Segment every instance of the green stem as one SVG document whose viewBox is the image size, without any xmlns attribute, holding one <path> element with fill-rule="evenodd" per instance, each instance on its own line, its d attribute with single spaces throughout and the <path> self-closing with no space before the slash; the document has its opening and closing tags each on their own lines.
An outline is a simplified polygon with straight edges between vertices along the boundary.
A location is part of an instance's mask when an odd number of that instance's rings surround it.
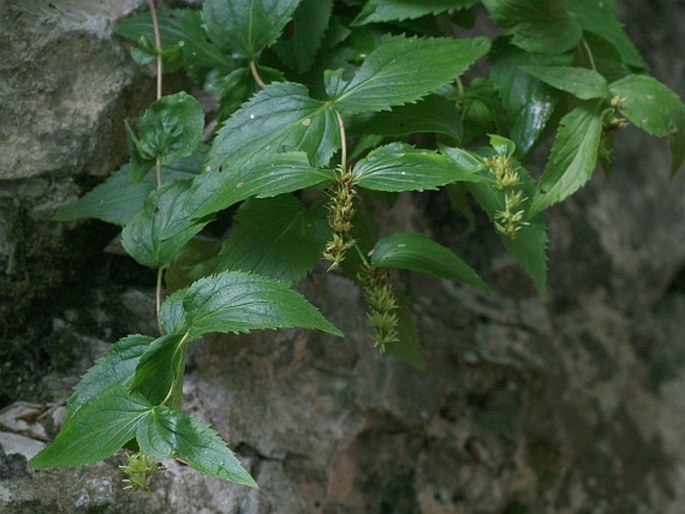
<svg viewBox="0 0 685 514">
<path fill-rule="evenodd" d="M 162 98 L 162 86 L 163 64 L 162 52 L 161 35 L 158 20 L 157 12 L 155 6 L 154 0 L 148 0 L 149 7 L 153 24 L 153 28 L 157 53 L 156 59 L 157 71 L 156 70 L 157 77 L 157 99 Z"/>
<path fill-rule="evenodd" d="M 341 140 L 341 168 L 343 173 L 345 173 L 347 169 L 347 151 L 346 134 L 343 120 L 341 114 L 335 109 Z"/>
<path fill-rule="evenodd" d="M 250 60 L 250 70 L 255 81 L 262 90 L 266 85 L 259 73 L 257 67 L 255 60 Z"/>
<path fill-rule="evenodd" d="M 361 250 L 356 242 L 355 242 L 353 246 L 361 260 L 364 265 L 368 267 L 372 267 L 371 266 L 367 258 Z"/>
<path fill-rule="evenodd" d="M 155 309 L 158 327 L 160 335 L 164 335 L 164 331 L 161 323 L 160 314 L 162 295 L 162 285 L 164 270 L 163 268 L 158 268 L 157 273 L 156 289 L 155 300 Z"/>
<path fill-rule="evenodd" d="M 593 71 L 597 72 L 596 64 L 593 55 L 592 51 L 590 47 L 585 38 L 582 38 L 582 43 L 585 50 L 589 59 L 591 67 Z"/>
</svg>

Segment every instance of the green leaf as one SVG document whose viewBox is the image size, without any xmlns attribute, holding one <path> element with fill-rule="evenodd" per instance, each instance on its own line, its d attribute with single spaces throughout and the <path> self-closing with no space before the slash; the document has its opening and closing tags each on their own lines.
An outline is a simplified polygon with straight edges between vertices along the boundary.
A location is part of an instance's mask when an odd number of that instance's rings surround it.
<svg viewBox="0 0 685 514">
<path fill-rule="evenodd" d="M 461 167 L 456 163 L 437 153 L 428 150 L 418 149 L 406 144 L 398 143 L 392 143 L 372 151 L 366 157 L 357 162 L 352 172 L 355 177 L 355 183 L 360 187 L 373 190 L 391 192 L 433 189 L 449 183 L 479 181 L 484 180 L 481 176 Z"/>
<path fill-rule="evenodd" d="M 78 200 L 61 206 L 55 214 L 55 219 L 59 221 L 69 221 L 81 218 L 95 218 L 103 221 L 122 226 L 126 224 L 144 207 L 144 203 L 149 193 L 156 188 L 156 179 L 154 174 L 145 176 L 141 181 L 136 180 L 130 164 L 126 164 L 110 176 L 107 180 L 88 192 Z M 170 181 L 194 177 L 198 172 L 204 149 L 187 158 L 180 160 L 172 166 L 166 166 L 162 168 L 165 180 Z"/>
<path fill-rule="evenodd" d="M 582 37 L 582 29 L 568 13 L 566 0 L 483 0 L 484 5 L 496 23 L 506 29 L 506 33 L 511 36 L 513 44 L 529 52 L 550 53 L 563 53 L 578 45 Z"/>
<path fill-rule="evenodd" d="M 378 267 L 395 268 L 405 269 L 434 275 L 439 277 L 463 282 L 483 290 L 487 290 L 487 286 L 475 271 L 447 248 L 424 236 L 417 234 L 405 232 L 398 232 L 377 242 L 371 254 L 371 264 Z"/>
<path fill-rule="evenodd" d="M 365 4 L 362 10 L 352 23 L 352 25 L 362 25 L 370 23 L 379 23 L 391 21 L 400 21 L 408 19 L 414 19 L 425 16 L 437 14 L 448 11 L 468 8 L 476 4 L 479 0 L 371 0 Z"/>
<path fill-rule="evenodd" d="M 379 47 L 374 50 L 365 60 L 352 79 L 342 87 L 333 87 L 329 79 L 326 89 L 337 109 L 344 114 L 350 114 L 386 110 L 390 107 L 414 102 L 425 96 L 458 77 L 490 49 L 490 41 L 483 37 L 464 39 L 440 38 L 410 38 L 402 36 L 384 36 Z"/>
<path fill-rule="evenodd" d="M 592 33 L 606 40 L 616 48 L 625 63 L 638 69 L 647 70 L 648 66 L 624 30 L 616 15 L 616 6 L 614 0 L 574 0 L 568 2 L 568 9 L 582 29 Z"/>
<path fill-rule="evenodd" d="M 546 289 L 546 248 L 548 240 L 544 216 L 533 217 L 529 216 L 527 222 L 517 233 L 516 240 L 498 234 L 502 243 L 509 253 L 513 256 L 534 282 L 540 294 L 544 294 Z M 496 212 L 504 209 L 504 195 L 489 182 L 475 183 L 465 183 L 465 185 L 492 222 L 495 216 Z M 440 150 L 447 156 L 462 162 L 466 166 L 470 161 L 473 169 L 480 169 L 483 174 L 489 173 L 483 162 L 482 158 L 465 150 L 444 147 Z M 535 181 L 528 171 L 521 167 L 516 167 L 521 179 L 521 187 L 527 203 L 535 194 Z M 524 202 L 521 206 L 525 209 L 528 204 Z"/>
<path fill-rule="evenodd" d="M 202 16 L 205 27 L 210 39 L 223 49 L 232 51 L 235 56 L 253 60 L 262 49 L 274 43 L 278 38 L 299 4 L 300 0 L 204 0 Z"/>
<path fill-rule="evenodd" d="M 281 282 L 261 276 L 232 271 L 222 273 L 199 280 L 187 289 L 183 301 L 185 320 L 183 329 L 190 332 L 189 339 L 195 339 L 208 332 L 232 332 L 236 333 L 259 329 L 292 328 L 296 327 L 318 329 L 336 335 L 341 335 L 340 331 L 324 318 L 316 308 L 309 303 L 298 293 L 290 289 Z"/>
<path fill-rule="evenodd" d="M 511 140 L 502 136 L 495 134 L 489 134 L 488 137 L 490 146 L 494 149 L 497 154 L 505 156 L 511 158 L 516 151 L 516 144 Z"/>
<path fill-rule="evenodd" d="M 135 436 L 138 425 L 150 414 L 151 406 L 141 395 L 129 394 L 124 387 L 117 386 L 110 389 L 87 404 L 66 421 L 56 439 L 28 462 L 32 468 L 46 468 L 62 466 L 81 466 L 102 460 L 112 455 Z"/>
<path fill-rule="evenodd" d="M 153 268 L 168 267 L 174 257 L 188 241 L 200 231 L 208 223 L 209 219 L 192 218 L 197 208 L 190 202 L 184 202 L 188 197 L 193 182 L 188 180 L 179 180 L 164 184 L 161 188 L 155 190 L 147 198 L 143 209 L 124 228 L 122 232 L 122 243 L 127 252 L 140 264 Z"/>
<path fill-rule="evenodd" d="M 154 338 L 142 335 L 131 335 L 120 340 L 111 347 L 88 371 L 82 378 L 75 388 L 74 392 L 68 400 L 68 410 L 65 421 L 73 417 L 82 407 L 95 398 L 112 389 L 116 386 L 128 386 L 133 378 L 135 370 L 141 356 L 152 342 Z"/>
<path fill-rule="evenodd" d="M 648 133 L 660 137 L 668 136 L 672 155 L 671 174 L 675 174 L 682 164 L 685 157 L 685 106 L 679 97 L 666 86 L 651 77 L 642 75 L 629 75 L 613 83 L 609 87 L 611 94 L 620 97 L 619 110 L 631 123 Z"/>
<path fill-rule="evenodd" d="M 161 157 L 162 164 L 172 164 L 182 158 L 190 156 L 199 145 L 204 126 L 204 115 L 201 104 L 193 97 L 184 92 L 180 92 L 173 95 L 165 96 L 154 102 L 144 113 L 139 123 L 139 135 L 138 147 L 143 158 L 150 159 Z"/>
<path fill-rule="evenodd" d="M 304 277 L 320 259 L 326 242 L 330 234 L 326 218 L 326 211 L 320 205 L 305 208 L 299 200 L 291 195 L 282 195 L 271 199 L 257 200 L 251 199 L 242 204 L 233 219 L 237 224 L 224 244 L 218 257 L 217 271 L 232 270 L 249 272 L 277 279 L 288 284 L 294 284 Z"/>
<path fill-rule="evenodd" d="M 525 66 L 521 69 L 555 88 L 568 92 L 580 99 L 587 100 L 598 98 L 609 98 L 609 91 L 607 81 L 598 73 L 592 70 L 578 67 L 560 66 Z"/>
<path fill-rule="evenodd" d="M 331 106 L 310 98 L 307 90 L 303 85 L 285 82 L 268 85 L 232 116 L 217 133 L 208 157 L 207 165 L 212 169 L 232 169 L 250 160 L 261 159 L 274 154 L 297 150 L 307 152 L 314 166 L 325 166 L 340 145 L 340 134 L 336 116 Z"/>
<path fill-rule="evenodd" d="M 497 39 L 489 56 L 491 68 L 491 77 L 494 86 L 498 92 L 507 115 L 506 124 L 508 135 L 517 145 L 520 155 L 526 155 L 536 142 L 547 124 L 559 99 L 560 94 L 539 80 L 521 70 L 523 66 L 536 64 L 549 65 L 569 64 L 572 58 L 567 55 L 556 55 L 534 54 L 521 50 L 502 39 Z"/>
<path fill-rule="evenodd" d="M 137 429 L 136 438 L 141 449 L 145 454 L 158 459 L 173 457 L 181 459 L 189 464 L 192 468 L 215 477 L 256 488 L 257 484 L 243 468 L 238 460 L 214 430 L 200 422 L 182 413 L 159 405 L 153 409 L 149 416 L 145 417 Z"/>
<path fill-rule="evenodd" d="M 303 73 L 311 69 L 316 55 L 322 44 L 323 37 L 327 29 L 332 11 L 333 0 L 302 0 L 295 12 L 288 28 L 293 29 L 290 31 L 286 30 L 286 35 L 273 47 L 281 61 L 289 68 L 298 72 Z"/>
<path fill-rule="evenodd" d="M 150 343 L 141 357 L 135 370 L 135 374 L 129 390 L 141 394 L 153 405 L 158 405 L 166 398 L 176 380 L 184 372 L 181 368 L 183 364 L 182 334 L 167 334 Z"/>
<path fill-rule="evenodd" d="M 529 217 L 534 217 L 545 209 L 565 199 L 583 186 L 591 177 L 597 165 L 598 150 L 602 133 L 602 101 L 594 101 L 578 106 L 562 118 L 547 164 L 540 180 L 538 192 L 533 199 L 529 212 Z"/>
<path fill-rule="evenodd" d="M 199 11 L 190 9 L 166 10 L 157 11 L 162 45 L 163 49 L 176 45 L 181 45 L 185 69 L 194 80 L 201 81 L 210 69 L 216 69 L 222 72 L 227 72 L 234 68 L 234 63 L 231 57 L 209 41 L 203 27 Z M 151 15 L 148 11 L 119 22 L 114 32 L 136 43 L 142 34 L 151 40 L 155 39 Z"/>
<path fill-rule="evenodd" d="M 420 133 L 438 133 L 448 135 L 459 142 L 463 136 L 463 122 L 454 103 L 439 95 L 431 95 L 414 104 L 394 107 L 391 111 L 374 113 L 367 113 L 352 118 L 350 124 L 346 125 L 347 131 L 350 135 L 358 135 L 377 134 L 387 136 L 403 136 Z"/>
<path fill-rule="evenodd" d="M 186 202 L 188 209 L 194 209 L 194 218 L 201 218 L 224 209 L 238 202 L 251 197 L 271 197 L 298 190 L 332 180 L 329 172 L 313 168 L 309 164 L 306 154 L 299 152 L 282 154 L 266 156 L 264 161 L 250 162 L 228 171 L 207 171 L 196 179 L 190 196 Z"/>
<path fill-rule="evenodd" d="M 216 268 L 218 254 L 221 248 L 221 243 L 217 240 L 206 238 L 202 236 L 196 236 L 187 243 L 173 258 L 171 264 L 165 273 L 164 279 L 167 287 L 167 291 L 172 292 L 187 287 L 195 281 L 214 272 Z"/>
</svg>

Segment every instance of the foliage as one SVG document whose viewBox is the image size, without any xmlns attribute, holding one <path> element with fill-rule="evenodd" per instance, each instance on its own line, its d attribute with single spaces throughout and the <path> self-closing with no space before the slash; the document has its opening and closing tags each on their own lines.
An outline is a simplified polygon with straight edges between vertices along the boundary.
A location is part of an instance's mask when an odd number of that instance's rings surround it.
<svg viewBox="0 0 685 514">
<path fill-rule="evenodd" d="M 137 15 L 119 24 L 116 32 L 135 44 L 131 56 L 143 65 L 155 60 L 169 70 L 183 69 L 199 89 L 219 99 L 217 111 L 205 113 L 197 100 L 185 92 L 160 96 L 132 128 L 127 122 L 130 162 L 82 198 L 61 208 L 56 216 L 63 221 L 92 216 L 121 226 L 124 249 L 140 264 L 158 270 L 158 336 L 133 335 L 118 341 L 86 374 L 72 395 L 63 429 L 55 441 L 30 461 L 33 467 L 82 465 L 106 458 L 125 445 L 140 448 L 124 469 L 135 487 L 146 487 L 146 474 L 156 469 L 149 459 L 176 457 L 207 474 L 256 488 L 256 484 L 212 428 L 179 412 L 187 346 L 209 332 L 240 332 L 287 327 L 316 329 L 342 335 L 317 309 L 289 288 L 311 272 L 323 256 L 330 271 L 341 268 L 365 291 L 373 340 L 379 349 L 422 369 L 424 365 L 409 300 L 396 286 L 394 269 L 424 273 L 487 290 L 487 285 L 470 266 L 450 250 L 422 234 L 399 232 L 378 240 L 367 208 L 380 196 L 391 202 L 398 193 L 433 190 L 450 185 L 465 194 L 452 196 L 459 211 L 470 213 L 470 199 L 482 208 L 506 247 L 544 295 L 546 284 L 546 209 L 568 198 L 590 180 L 598 162 L 609 165 L 614 134 L 630 123 L 656 137 L 669 137 L 674 174 L 685 160 L 685 106 L 672 91 L 647 74 L 646 65 L 622 29 L 612 1 L 470 0 L 205 0 L 201 10 L 183 9 Z M 485 36 L 456 37 L 475 15 L 489 15 L 505 34 L 492 41 Z M 213 241 L 202 230 L 233 206 L 233 227 L 227 238 Z M 205 117 L 219 125 L 208 134 Z M 161 302 L 165 276 L 167 298 Z M 553 134 L 552 146 L 542 145 Z"/>
</svg>

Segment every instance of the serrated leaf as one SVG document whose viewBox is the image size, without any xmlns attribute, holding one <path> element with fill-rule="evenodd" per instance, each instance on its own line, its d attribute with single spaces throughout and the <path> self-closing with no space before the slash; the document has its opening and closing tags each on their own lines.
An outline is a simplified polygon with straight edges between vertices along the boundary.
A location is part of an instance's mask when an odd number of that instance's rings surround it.
<svg viewBox="0 0 685 514">
<path fill-rule="evenodd" d="M 234 55 L 252 60 L 258 55 L 260 51 L 274 43 L 278 38 L 301 0 L 204 0 L 202 17 L 207 32 L 211 40 L 224 49 L 233 51 Z"/>
<path fill-rule="evenodd" d="M 660 137 L 668 136 L 672 155 L 671 174 L 675 174 L 682 164 L 685 157 L 685 106 L 680 98 L 669 88 L 652 77 L 641 75 L 629 75 L 613 83 L 609 87 L 611 94 L 620 97 L 619 111 L 633 124 L 648 133 Z"/>
<path fill-rule="evenodd" d="M 321 330 L 336 335 L 341 335 L 340 331 L 324 318 L 316 308 L 309 303 L 298 293 L 290 289 L 281 282 L 261 276 L 232 271 L 201 279 L 188 288 L 183 299 L 183 306 L 185 313 L 185 327 L 190 332 L 189 339 L 195 339 L 208 332 L 232 332 L 236 333 L 259 329 L 292 328 L 297 327 Z"/>
<path fill-rule="evenodd" d="M 242 466 L 233 453 L 220 438 L 217 433 L 208 426 L 182 413 L 159 405 L 151 411 L 150 415 L 144 418 L 137 429 L 136 438 L 142 451 L 153 458 L 162 459 L 173 457 L 181 459 L 197 470 L 222 479 L 256 488 L 257 484 Z"/>
<path fill-rule="evenodd" d="M 620 54 L 625 63 L 638 69 L 647 70 L 648 66 L 616 17 L 616 6 L 614 0 L 573 0 L 568 3 L 568 9 L 582 29 L 595 34 L 610 42 Z"/>
<path fill-rule="evenodd" d="M 207 165 L 214 170 L 223 168 L 232 169 L 246 162 L 278 153 L 299 150 L 306 152 L 314 166 L 325 166 L 340 145 L 340 134 L 336 116 L 331 106 L 310 98 L 307 90 L 302 84 L 286 83 L 269 84 L 232 116 L 217 133 L 208 157 Z"/>
<path fill-rule="evenodd" d="M 251 197 L 265 198 L 291 192 L 332 180 L 330 172 L 313 168 L 309 164 L 306 154 L 298 152 L 267 156 L 264 161 L 244 163 L 239 167 L 220 172 L 208 170 L 196 179 L 191 194 L 186 201 L 188 208 L 194 210 L 193 218 L 201 218 L 224 209 L 238 202 Z"/>
<path fill-rule="evenodd" d="M 484 5 L 495 22 L 506 30 L 507 34 L 511 36 L 513 44 L 529 52 L 550 53 L 562 53 L 575 47 L 582 39 L 582 29 L 568 13 L 566 0 L 482 0 Z"/>
<path fill-rule="evenodd" d="M 365 112 L 386 110 L 390 107 L 414 102 L 434 91 L 459 76 L 489 50 L 490 41 L 483 37 L 464 39 L 440 38 L 410 38 L 403 36 L 384 36 L 380 45 L 369 55 L 350 81 L 343 87 L 332 88 L 330 83 L 326 83 L 326 90 L 339 111 L 344 114 L 352 114 Z"/>
<path fill-rule="evenodd" d="M 600 36 L 590 32 L 584 32 L 583 44 L 577 48 L 575 55 L 575 60 L 574 64 L 588 68 L 593 68 L 605 78 L 609 82 L 617 80 L 630 73 L 629 67 L 623 60 L 617 49 L 608 41 Z"/>
<path fill-rule="evenodd" d="M 87 404 L 66 421 L 56 439 L 28 462 L 32 468 L 46 468 L 62 466 L 80 466 L 96 462 L 109 457 L 135 436 L 137 427 L 150 413 L 151 406 L 141 395 L 129 394 L 122 385 L 111 388 Z"/>
<path fill-rule="evenodd" d="M 143 208 L 124 228 L 122 232 L 122 243 L 127 252 L 140 264 L 153 268 L 168 267 L 174 257 L 187 242 L 201 230 L 210 220 L 206 218 L 192 218 L 197 207 L 190 202 L 186 202 L 193 182 L 188 180 L 178 180 L 165 184 L 151 193 L 146 200 Z"/>
<path fill-rule="evenodd" d="M 405 232 L 398 232 L 377 242 L 371 254 L 371 264 L 378 267 L 395 268 L 405 269 L 434 275 L 439 277 L 463 282 L 483 290 L 487 290 L 487 286 L 474 270 L 447 248 L 424 236 L 417 234 Z"/>
<path fill-rule="evenodd" d="M 232 270 L 249 272 L 273 278 L 288 284 L 294 284 L 304 277 L 320 259 L 326 242 L 330 234 L 326 218 L 326 211 L 320 206 L 305 208 L 299 200 L 291 195 L 282 195 L 271 199 L 247 200 L 240 208 L 233 219 L 237 224 L 224 244 L 218 257 L 216 271 Z"/>
<path fill-rule="evenodd" d="M 408 19 L 414 19 L 425 16 L 438 14 L 447 11 L 465 9 L 476 4 L 479 0 L 371 0 L 363 6 L 362 10 L 352 23 L 353 26 L 371 23 L 379 23 L 391 21 L 400 21 Z"/>
<path fill-rule="evenodd" d="M 54 215 L 55 219 L 59 221 L 70 221 L 81 218 L 93 218 L 122 226 L 129 222 L 143 207 L 146 197 L 156 188 L 156 179 L 154 175 L 148 175 L 140 181 L 136 180 L 130 164 L 127 164 L 113 173 L 107 180 L 88 192 L 78 200 L 61 206 Z M 187 158 L 180 160 L 172 166 L 163 166 L 162 171 L 166 181 L 170 181 L 191 178 L 195 176 L 199 170 L 204 149 Z"/>
<path fill-rule="evenodd" d="M 525 66 L 520 69 L 555 88 L 568 92 L 580 99 L 587 100 L 598 98 L 605 98 L 609 97 L 609 91 L 607 81 L 598 73 L 592 70 L 584 68 L 565 66 Z"/>
<path fill-rule="evenodd" d="M 160 307 L 159 319 L 162 328 L 166 334 L 183 334 L 187 329 L 185 322 L 185 311 L 183 305 L 183 301 L 187 288 L 176 291 L 167 297 Z"/>
<path fill-rule="evenodd" d="M 544 294 L 546 290 L 546 248 L 548 240 L 544 216 L 532 217 L 528 216 L 527 223 L 517 233 L 516 240 L 511 238 L 498 234 L 507 251 L 513 256 L 534 282 L 540 294 Z M 465 185 L 492 222 L 497 212 L 504 210 L 504 195 L 490 183 L 482 183 L 466 183 Z M 521 179 L 521 188 L 526 201 L 520 205 L 525 210 L 535 193 L 535 181 L 528 171 L 519 166 L 517 170 Z M 482 165 L 483 159 L 464 150 L 442 147 L 441 150 L 446 156 L 466 162 L 469 154 L 474 167 Z M 481 168 L 481 173 L 489 173 Z"/>
<path fill-rule="evenodd" d="M 433 151 L 418 149 L 406 144 L 398 143 L 392 143 L 372 151 L 364 158 L 357 162 L 352 171 L 355 178 L 355 183 L 360 187 L 373 190 L 390 192 L 413 191 L 419 191 L 436 188 L 454 182 L 467 182 L 484 180 L 481 176 L 461 167 L 456 163 Z"/>
<path fill-rule="evenodd" d="M 278 41 L 274 47 L 279 58 L 287 67 L 300 73 L 308 71 L 312 66 L 316 55 L 322 44 L 322 40 L 328 26 L 332 11 L 333 0 L 302 0 L 294 13 L 285 36 Z"/>
<path fill-rule="evenodd" d="M 176 380 L 183 372 L 181 368 L 183 360 L 183 345 L 180 344 L 183 336 L 179 334 L 167 334 L 150 343 L 142 355 L 135 369 L 134 377 L 130 386 L 130 391 L 141 394 L 153 405 L 158 405 L 166 398 Z"/>
<path fill-rule="evenodd" d="M 139 122 L 139 134 L 138 147 L 143 158 L 150 159 L 161 158 L 161 162 L 166 165 L 174 163 L 180 159 L 191 155 L 199 145 L 204 127 L 204 115 L 202 107 L 198 100 L 184 92 L 180 92 L 173 95 L 164 96 L 153 103 L 145 112 Z"/>
<path fill-rule="evenodd" d="M 157 11 L 162 45 L 163 49 L 182 43 L 182 50 L 185 69 L 194 80 L 201 81 L 209 70 L 216 69 L 222 72 L 227 72 L 234 68 L 234 62 L 231 57 L 209 41 L 203 27 L 199 11 L 188 9 L 166 10 Z M 148 11 L 119 22 L 115 28 L 115 32 L 121 36 L 135 42 L 143 35 L 153 41 L 154 33 L 151 15 Z"/>
<path fill-rule="evenodd" d="M 154 338 L 142 335 L 131 335 L 120 340 L 111 347 L 88 371 L 82 378 L 75 388 L 74 392 L 68 400 L 68 410 L 65 421 L 73 417 L 80 409 L 94 398 L 117 386 L 128 386 L 134 375 L 135 370 L 140 358 Z"/>
<path fill-rule="evenodd" d="M 216 240 L 200 236 L 196 236 L 187 243 L 174 257 L 164 276 L 167 291 L 172 292 L 184 288 L 188 286 L 198 279 L 209 275 L 215 271 L 217 262 L 217 257 L 221 247 L 221 243 Z"/>
<path fill-rule="evenodd" d="M 560 94 L 539 80 L 522 71 L 523 66 L 536 64 L 553 65 L 571 64 L 571 55 L 558 55 L 534 54 L 521 50 L 501 39 L 497 39 L 489 55 L 492 82 L 500 97 L 506 114 L 506 129 L 509 136 L 517 145 L 520 156 L 526 155 L 536 142 L 545 128 L 558 102 Z"/>
<path fill-rule="evenodd" d="M 358 135 L 377 134 L 385 136 L 403 136 L 420 133 L 438 133 L 447 135 L 458 141 L 463 137 L 463 123 L 460 115 L 454 103 L 439 95 L 430 95 L 414 104 L 394 107 L 391 111 L 374 113 L 368 113 L 354 117 L 346 128 L 349 135 Z"/>
<path fill-rule="evenodd" d="M 586 184 L 591 177 L 597 165 L 598 150 L 602 133 L 601 101 L 592 101 L 577 107 L 562 118 L 548 161 L 539 183 L 538 192 L 534 197 L 529 210 L 529 216 L 534 217 L 545 209 L 565 199 Z"/>
</svg>

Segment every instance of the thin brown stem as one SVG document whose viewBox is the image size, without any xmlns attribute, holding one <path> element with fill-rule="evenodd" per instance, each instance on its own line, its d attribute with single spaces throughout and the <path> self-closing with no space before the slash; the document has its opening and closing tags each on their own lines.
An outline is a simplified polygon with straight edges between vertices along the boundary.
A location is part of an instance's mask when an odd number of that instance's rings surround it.
<svg viewBox="0 0 685 514">
<path fill-rule="evenodd" d="M 153 24 L 153 28 L 155 40 L 155 45 L 157 52 L 156 61 L 157 69 L 156 73 L 157 77 L 157 99 L 162 98 L 162 83 L 163 67 L 162 48 L 160 31 L 157 13 L 155 6 L 154 0 L 148 0 L 151 15 Z"/>
<path fill-rule="evenodd" d="M 250 70 L 255 81 L 258 85 L 259 87 L 263 89 L 266 85 L 263 80 L 259 74 L 255 60 L 251 60 L 250 63 Z"/>
</svg>

